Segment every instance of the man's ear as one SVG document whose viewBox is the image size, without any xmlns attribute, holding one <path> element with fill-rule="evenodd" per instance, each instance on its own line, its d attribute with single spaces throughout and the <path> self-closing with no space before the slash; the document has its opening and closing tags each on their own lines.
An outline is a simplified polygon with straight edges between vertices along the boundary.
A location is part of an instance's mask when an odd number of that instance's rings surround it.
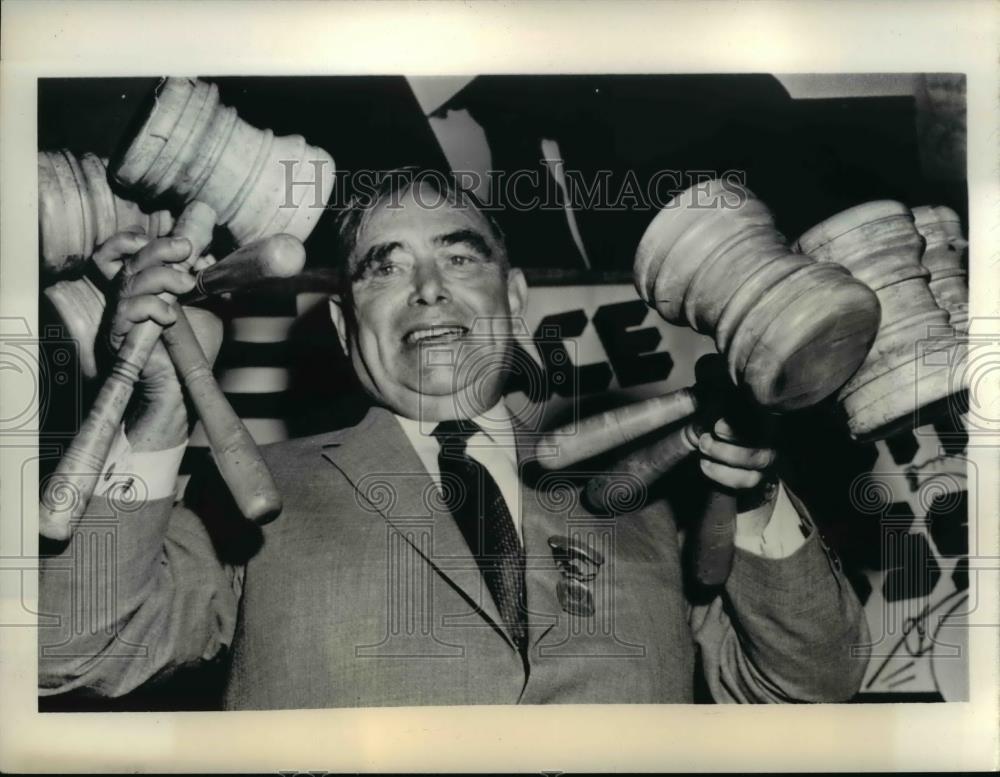
<svg viewBox="0 0 1000 777">
<path fill-rule="evenodd" d="M 345 355 L 349 354 L 347 344 L 347 317 L 344 310 L 344 302 L 339 294 L 334 294 L 329 297 L 328 303 L 330 318 L 336 330 L 341 347 Z"/>
<path fill-rule="evenodd" d="M 528 298 L 528 289 L 525 277 L 521 269 L 517 268 L 512 268 L 508 270 L 507 286 L 508 300 L 512 316 L 517 316 L 522 314 L 526 307 Z"/>
</svg>

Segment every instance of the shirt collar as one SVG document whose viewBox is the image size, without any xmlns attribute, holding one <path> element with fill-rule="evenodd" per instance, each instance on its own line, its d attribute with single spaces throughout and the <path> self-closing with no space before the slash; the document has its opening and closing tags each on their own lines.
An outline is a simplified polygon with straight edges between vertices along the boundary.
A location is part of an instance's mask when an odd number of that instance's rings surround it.
<svg viewBox="0 0 1000 777">
<path fill-rule="evenodd" d="M 470 445 L 487 444 L 503 448 L 516 457 L 513 423 L 509 410 L 502 400 L 490 409 L 471 419 L 482 430 L 470 439 Z M 436 457 L 439 450 L 438 442 L 432 433 L 438 421 L 421 421 L 394 414 L 411 443 L 419 454 L 432 453 Z"/>
</svg>

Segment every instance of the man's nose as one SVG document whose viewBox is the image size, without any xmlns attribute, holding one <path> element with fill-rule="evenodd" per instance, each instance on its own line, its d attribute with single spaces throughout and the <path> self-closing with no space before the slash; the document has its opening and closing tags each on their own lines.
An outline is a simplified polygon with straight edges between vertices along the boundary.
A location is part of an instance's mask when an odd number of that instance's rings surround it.
<svg viewBox="0 0 1000 777">
<path fill-rule="evenodd" d="M 450 298 L 444 284 L 444 280 L 436 262 L 419 262 L 416 267 L 413 280 L 413 288 L 409 300 L 409 305 L 434 305 L 447 302 Z"/>
</svg>

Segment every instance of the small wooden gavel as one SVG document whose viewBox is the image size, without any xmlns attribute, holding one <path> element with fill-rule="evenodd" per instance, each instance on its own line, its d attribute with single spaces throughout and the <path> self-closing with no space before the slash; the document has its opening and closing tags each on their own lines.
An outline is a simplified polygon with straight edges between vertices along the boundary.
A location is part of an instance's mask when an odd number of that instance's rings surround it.
<svg viewBox="0 0 1000 777">
<path fill-rule="evenodd" d="M 253 440 L 216 383 L 211 368 L 182 309 L 178 306 L 177 322 L 165 329 L 150 320 L 132 328 L 119 350 L 109 376 L 101 388 L 88 415 L 44 488 L 40 509 L 40 534 L 53 539 L 68 539 L 74 522 L 85 512 L 123 418 L 135 384 L 160 335 L 200 417 L 221 474 L 244 517 L 259 522 L 270 520 L 281 511 L 281 498 Z M 298 272 L 306 261 L 302 242 L 288 235 L 276 235 L 246 246 L 199 274 L 195 289 L 203 296 L 232 290 L 267 277 L 287 277 Z M 211 207 L 195 200 L 181 214 L 172 234 L 189 239 L 193 248 L 191 256 L 180 266 L 189 268 L 210 242 L 217 215 Z M 177 302 L 174 296 L 165 292 L 159 296 L 169 303 Z"/>
</svg>

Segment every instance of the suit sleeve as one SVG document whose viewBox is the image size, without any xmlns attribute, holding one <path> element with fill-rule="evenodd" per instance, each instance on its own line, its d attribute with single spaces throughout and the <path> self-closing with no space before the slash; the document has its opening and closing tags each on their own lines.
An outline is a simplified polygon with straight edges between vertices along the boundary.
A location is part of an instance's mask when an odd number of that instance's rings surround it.
<svg viewBox="0 0 1000 777">
<path fill-rule="evenodd" d="M 833 552 L 826 547 L 814 526 L 806 542 L 785 558 L 767 558 L 737 548 L 731 574 L 719 596 L 692 610 L 692 628 L 699 647 L 706 681 L 714 700 L 721 703 L 807 702 L 836 702 L 849 700 L 859 690 L 868 661 L 869 632 L 862 609 Z M 810 524 L 802 506 L 796 503 L 799 513 Z"/>
<path fill-rule="evenodd" d="M 243 568 L 220 561 L 205 523 L 185 505 L 175 505 L 172 495 L 148 500 L 137 509 L 128 509 L 107 496 L 94 496 L 71 541 L 41 557 L 39 599 L 39 694 L 48 696 L 79 689 L 96 696 L 117 698 L 152 680 L 165 678 L 180 668 L 214 658 L 229 646 L 234 632 Z"/>
</svg>

